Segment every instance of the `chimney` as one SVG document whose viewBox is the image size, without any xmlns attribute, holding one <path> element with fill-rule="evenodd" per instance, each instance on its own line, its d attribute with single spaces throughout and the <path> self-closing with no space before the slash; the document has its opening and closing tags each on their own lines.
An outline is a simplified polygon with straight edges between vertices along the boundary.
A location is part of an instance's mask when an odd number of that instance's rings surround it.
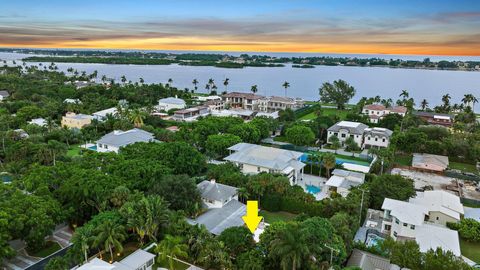
<svg viewBox="0 0 480 270">
<path fill-rule="evenodd" d="M 216 184 L 216 180 L 215 179 L 211 179 L 210 182 L 212 184 Z"/>
</svg>

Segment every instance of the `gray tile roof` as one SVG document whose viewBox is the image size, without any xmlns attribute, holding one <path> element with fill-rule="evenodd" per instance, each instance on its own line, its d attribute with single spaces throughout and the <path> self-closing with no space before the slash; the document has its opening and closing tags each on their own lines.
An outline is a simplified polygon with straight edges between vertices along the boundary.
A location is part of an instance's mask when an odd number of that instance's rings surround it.
<svg viewBox="0 0 480 270">
<path fill-rule="evenodd" d="M 134 252 L 119 262 L 122 265 L 129 267 L 129 269 L 136 269 L 141 266 L 142 266 L 147 262 L 152 259 L 155 258 L 155 255 L 141 249 L 139 249 Z"/>
<path fill-rule="evenodd" d="M 362 123 L 346 121 L 340 121 L 334 125 L 329 128 L 328 127 L 328 131 L 334 132 L 338 132 L 342 129 L 346 129 L 351 134 L 355 134 L 362 135 L 364 131 L 368 126 Z"/>
<path fill-rule="evenodd" d="M 114 131 L 105 135 L 99 140 L 96 142 L 99 143 L 119 147 L 121 147 L 138 142 L 149 142 L 154 140 L 154 135 L 151 133 L 137 128 L 126 131 Z"/>
<path fill-rule="evenodd" d="M 198 189 L 200 193 L 202 198 L 209 200 L 217 201 L 221 201 L 222 203 L 226 200 L 231 198 L 232 197 L 237 194 L 237 188 L 235 187 L 230 186 L 214 182 L 215 181 L 209 181 L 205 180 L 197 184 L 197 189 Z"/>
<path fill-rule="evenodd" d="M 376 136 L 381 137 L 390 138 L 393 133 L 394 132 L 388 129 L 384 128 L 373 127 L 375 128 L 366 128 L 364 131 L 364 135 L 366 136 L 370 135 L 371 136 Z"/>
<path fill-rule="evenodd" d="M 242 226 L 244 225 L 244 220 L 243 222 L 242 216 L 246 215 L 246 207 L 247 206 L 236 200 L 232 200 L 221 208 L 214 208 L 210 209 L 206 212 L 194 220 L 190 219 L 187 219 L 188 222 L 193 225 L 199 224 L 203 225 L 213 234 L 217 235 L 221 234 L 224 230 L 231 227 Z"/>
<path fill-rule="evenodd" d="M 248 164 L 267 168 L 275 170 L 283 170 L 289 166 L 294 168 L 299 169 L 306 165 L 298 160 L 304 153 L 276 148 L 246 143 L 239 143 L 227 149 L 235 152 L 225 158 L 223 160 L 244 164 Z"/>
</svg>

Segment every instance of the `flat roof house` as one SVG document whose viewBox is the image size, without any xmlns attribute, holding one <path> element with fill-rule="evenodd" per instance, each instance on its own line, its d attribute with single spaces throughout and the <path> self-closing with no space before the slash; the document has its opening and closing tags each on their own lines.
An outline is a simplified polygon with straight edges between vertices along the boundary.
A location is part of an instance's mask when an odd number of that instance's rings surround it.
<svg viewBox="0 0 480 270">
<path fill-rule="evenodd" d="M 167 111 L 167 112 L 172 109 L 182 109 L 186 108 L 186 102 L 182 99 L 175 97 L 167 97 L 169 98 L 164 98 L 159 100 L 158 102 L 157 109 L 160 111 Z"/>
<path fill-rule="evenodd" d="M 0 93 L 0 101 L 2 101 L 10 96 L 9 92 L 5 90 L 1 90 Z"/>
<path fill-rule="evenodd" d="M 47 121 L 43 118 L 36 118 L 32 119 L 27 123 L 33 125 L 37 125 L 41 127 L 45 127 L 47 125 Z"/>
<path fill-rule="evenodd" d="M 418 168 L 420 169 L 440 172 L 445 170 L 447 169 L 449 164 L 449 160 L 447 156 L 436 155 L 432 154 L 419 153 L 415 153 L 413 154 L 412 163 L 412 167 Z"/>
<path fill-rule="evenodd" d="M 359 147 L 362 147 L 363 143 L 363 138 L 364 130 L 369 127 L 362 123 L 347 121 L 341 121 L 327 129 L 328 133 L 327 134 L 327 141 L 330 141 L 331 136 L 337 136 L 340 141 L 343 144 L 347 138 L 352 137 Z"/>
<path fill-rule="evenodd" d="M 240 108 L 250 110 L 254 110 L 254 111 L 258 110 L 259 102 L 260 99 L 264 98 L 264 96 L 258 95 L 251 93 L 231 92 L 222 96 L 223 101 L 224 99 L 225 105 L 227 105 L 231 108 Z"/>
<path fill-rule="evenodd" d="M 363 184 L 365 180 L 365 174 L 341 169 L 335 169 L 332 173 L 332 175 L 325 184 L 327 186 L 332 190 L 337 193 L 344 197 L 346 197 L 349 193 L 351 188 Z"/>
<path fill-rule="evenodd" d="M 420 250 L 423 252 L 440 247 L 445 251 L 451 250 L 456 256 L 460 256 L 459 236 L 457 231 L 448 229 L 445 225 L 446 220 L 436 219 L 440 216 L 438 204 L 433 198 L 439 196 L 438 194 L 434 194 L 412 199 L 408 202 L 386 198 L 383 203 L 382 208 L 384 211 L 381 230 L 396 240 L 414 240 L 419 244 Z M 441 217 L 445 217 L 442 213 Z"/>
<path fill-rule="evenodd" d="M 366 128 L 364 131 L 364 140 L 363 147 L 364 149 L 385 147 L 383 148 L 385 148 L 389 146 L 390 140 L 393 133 L 394 132 L 390 130 L 385 128 L 373 127 L 375 128 Z"/>
<path fill-rule="evenodd" d="M 303 178 L 303 169 L 305 165 L 300 159 L 304 153 L 270 147 L 246 143 L 239 143 L 228 148 L 231 154 L 223 159 L 229 161 L 239 166 L 242 172 L 246 174 L 257 174 L 262 172 L 277 173 L 285 175 L 290 179 L 292 184 L 298 179 Z"/>
<path fill-rule="evenodd" d="M 62 127 L 73 128 L 81 129 L 85 126 L 90 124 L 92 119 L 92 116 L 83 114 L 77 114 L 72 112 L 68 112 L 65 116 L 62 117 L 61 124 Z"/>
<path fill-rule="evenodd" d="M 105 135 L 96 142 L 97 150 L 99 152 L 113 152 L 118 153 L 121 147 L 125 147 L 125 146 L 139 142 L 151 142 L 155 141 L 154 134 L 140 129 L 135 128 L 127 131 L 116 130 Z"/>
<path fill-rule="evenodd" d="M 196 121 L 197 118 L 202 116 L 206 116 L 210 114 L 210 110 L 208 107 L 204 106 L 196 106 L 198 107 L 194 107 L 181 110 L 178 110 L 174 112 L 173 119 L 179 121 L 185 121 L 189 122 L 192 121 Z"/>
<path fill-rule="evenodd" d="M 98 258 L 95 258 L 77 268 L 72 268 L 78 270 L 140 270 L 152 270 L 154 262 L 155 255 L 141 249 L 139 249 L 134 252 L 119 262 L 114 262 L 111 264 L 102 260 Z"/>
<path fill-rule="evenodd" d="M 193 225 L 200 224 L 205 226 L 212 234 L 219 235 L 227 228 L 239 226 L 243 226 L 244 222 L 242 216 L 246 215 L 246 206 L 242 203 L 238 201 L 238 192 L 237 188 L 230 186 L 218 183 L 214 180 L 208 181 L 206 180 L 196 185 L 201 195 L 201 198 L 205 208 L 207 209 L 205 212 L 195 219 L 187 219 L 188 222 Z"/>
</svg>

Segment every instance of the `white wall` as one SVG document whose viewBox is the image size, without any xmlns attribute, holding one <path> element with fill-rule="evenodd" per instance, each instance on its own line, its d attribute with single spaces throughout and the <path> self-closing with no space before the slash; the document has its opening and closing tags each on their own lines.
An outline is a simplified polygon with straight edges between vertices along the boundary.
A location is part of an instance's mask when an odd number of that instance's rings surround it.
<svg viewBox="0 0 480 270">
<path fill-rule="evenodd" d="M 101 144 L 97 143 L 97 152 L 105 153 L 106 152 L 113 152 L 117 153 L 119 152 L 119 148 L 114 146 L 104 144 L 100 145 Z"/>
<path fill-rule="evenodd" d="M 413 230 L 410 223 L 409 225 L 408 222 L 405 227 L 404 224 L 401 220 L 397 225 L 396 219 L 394 216 L 392 222 L 391 237 L 393 237 L 396 241 L 396 237 L 400 237 L 398 236 L 405 237 L 414 238 L 415 236 L 415 230 L 417 229 L 416 225 Z M 394 235 L 395 231 L 397 235 L 397 236 Z"/>
<path fill-rule="evenodd" d="M 158 107 L 161 110 L 168 111 L 172 109 L 184 109 L 185 107 L 185 105 L 183 104 L 171 104 L 169 103 L 159 102 Z"/>
<path fill-rule="evenodd" d="M 381 147 L 388 147 L 389 143 L 389 139 L 384 137 L 375 136 L 369 135 L 365 135 L 364 144 L 367 145 Z M 386 141 L 383 141 L 384 140 Z"/>
</svg>

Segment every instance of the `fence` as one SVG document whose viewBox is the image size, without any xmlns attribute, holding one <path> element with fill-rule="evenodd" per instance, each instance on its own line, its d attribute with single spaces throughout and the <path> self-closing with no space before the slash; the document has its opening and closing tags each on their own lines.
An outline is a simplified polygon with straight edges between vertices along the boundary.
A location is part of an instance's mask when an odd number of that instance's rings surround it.
<svg viewBox="0 0 480 270">
<path fill-rule="evenodd" d="M 464 180 L 473 181 L 478 183 L 479 181 L 480 183 L 480 176 L 479 176 L 472 174 L 466 174 L 450 170 L 446 170 L 444 174 L 449 177 L 456 178 Z"/>
</svg>

